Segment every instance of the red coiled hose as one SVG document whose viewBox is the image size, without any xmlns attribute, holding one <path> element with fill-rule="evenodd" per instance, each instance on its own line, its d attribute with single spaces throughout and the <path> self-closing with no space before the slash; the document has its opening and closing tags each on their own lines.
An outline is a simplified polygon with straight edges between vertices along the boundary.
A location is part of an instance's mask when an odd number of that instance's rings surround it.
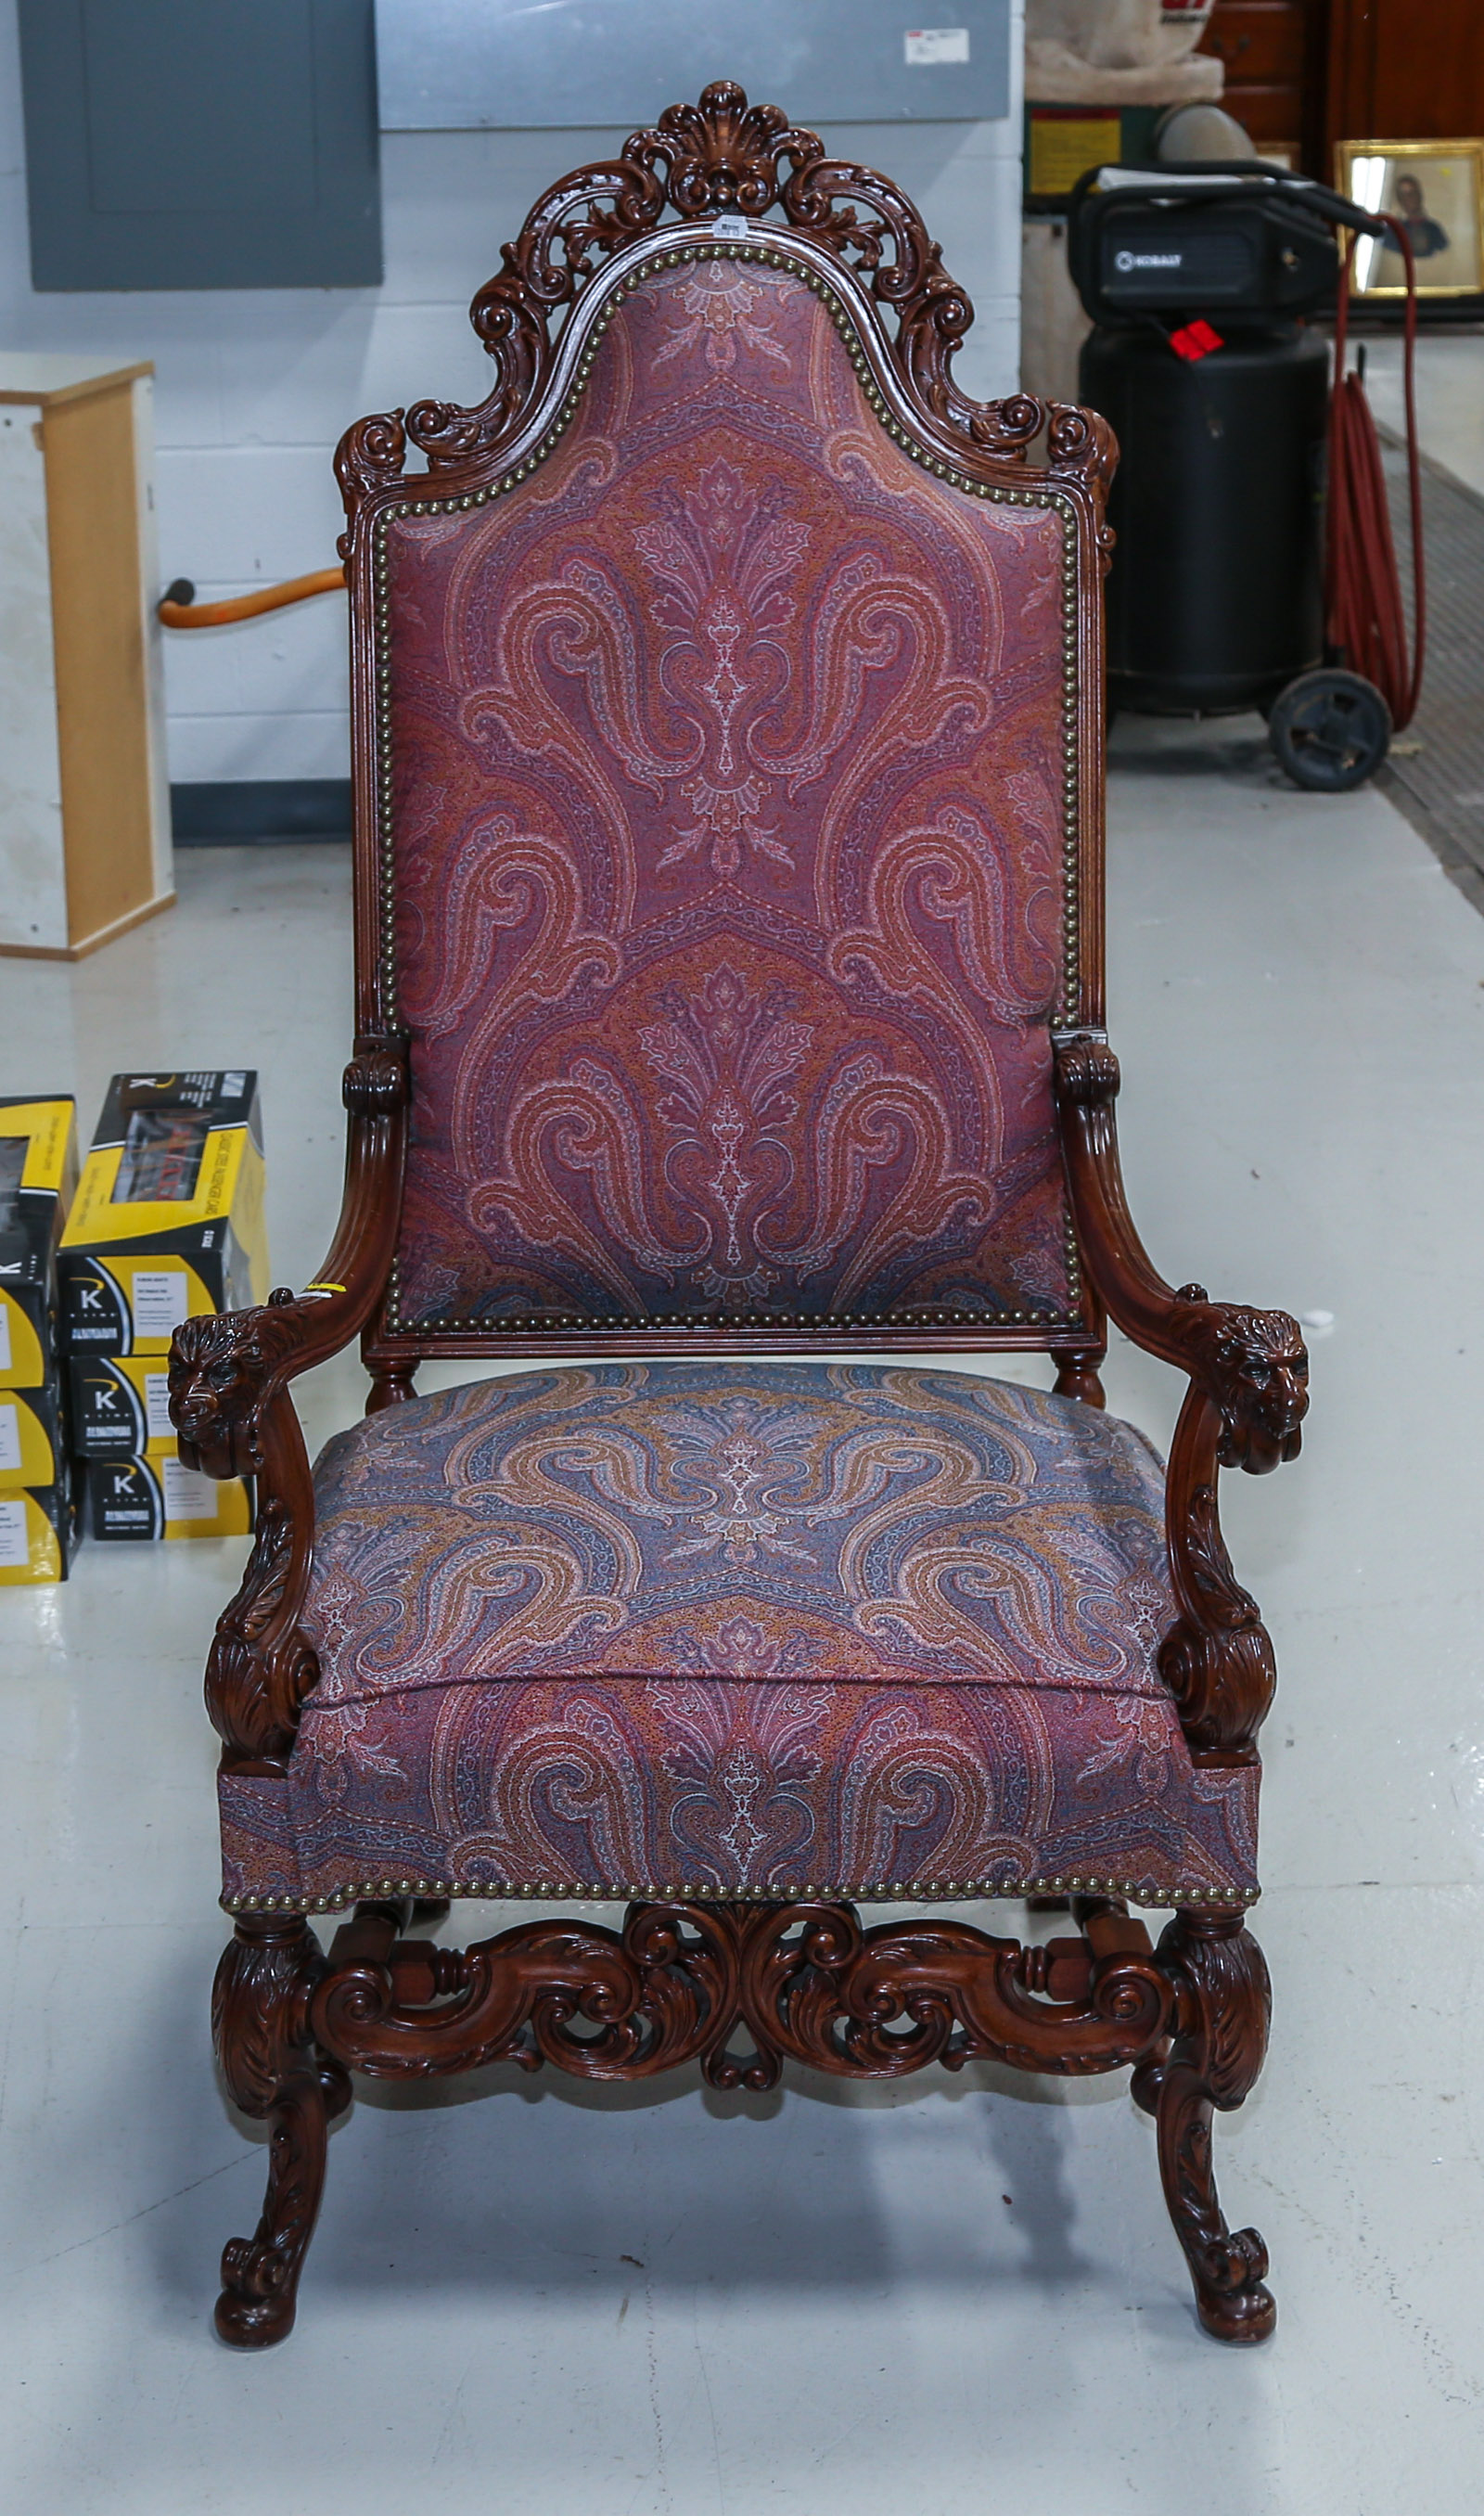
<svg viewBox="0 0 1484 2516">
<path fill-rule="evenodd" d="M 1404 346 L 1404 374 L 1414 590 L 1414 622 L 1411 654 L 1377 431 L 1360 373 L 1344 373 L 1351 265 L 1358 239 L 1351 235 L 1342 263 L 1337 304 L 1334 385 L 1330 418 L 1326 574 L 1327 638 L 1335 660 L 1372 682 L 1385 697 L 1395 732 L 1409 724 L 1417 705 L 1425 650 L 1425 583 L 1415 390 L 1417 306 L 1414 255 L 1402 221 L 1384 217 L 1404 258 L 1407 286 Z"/>
</svg>

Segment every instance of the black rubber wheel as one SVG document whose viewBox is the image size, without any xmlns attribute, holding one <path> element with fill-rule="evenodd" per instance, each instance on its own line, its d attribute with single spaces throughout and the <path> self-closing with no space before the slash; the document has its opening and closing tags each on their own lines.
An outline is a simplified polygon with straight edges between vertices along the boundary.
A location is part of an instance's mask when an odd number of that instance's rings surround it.
<svg viewBox="0 0 1484 2516">
<path fill-rule="evenodd" d="M 1390 713 L 1381 692 L 1363 677 L 1342 669 L 1325 667 L 1305 673 L 1287 686 L 1273 701 L 1268 716 L 1269 742 L 1281 768 L 1298 786 L 1314 791 L 1342 792 L 1356 788 L 1372 776 L 1386 756 L 1391 734 Z"/>
</svg>

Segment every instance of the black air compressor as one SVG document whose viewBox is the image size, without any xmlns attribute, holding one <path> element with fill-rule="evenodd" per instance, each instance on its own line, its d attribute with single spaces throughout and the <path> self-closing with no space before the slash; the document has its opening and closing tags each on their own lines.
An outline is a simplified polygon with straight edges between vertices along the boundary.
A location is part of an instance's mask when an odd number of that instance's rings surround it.
<svg viewBox="0 0 1484 2516">
<path fill-rule="evenodd" d="M 1081 352 L 1080 398 L 1109 418 L 1121 446 L 1108 516 L 1118 538 L 1106 591 L 1110 700 L 1139 711 L 1183 713 L 1267 707 L 1289 682 L 1323 659 L 1322 522 L 1329 382 L 1329 345 L 1296 318 L 1335 293 L 1339 255 L 1329 227 L 1266 186 L 1216 177 L 1152 175 L 1085 192 L 1075 206 L 1069 240 L 1072 275 L 1095 327 Z"/>
<path fill-rule="evenodd" d="M 1334 230 L 1377 224 L 1326 188 L 1250 162 L 1219 168 L 1093 170 L 1075 192 L 1067 239 L 1071 274 L 1094 328 L 1082 349 L 1079 398 L 1110 420 L 1121 447 L 1108 512 L 1117 539 L 1106 592 L 1109 704 L 1154 714 L 1263 710 L 1279 759 L 1299 783 L 1333 787 L 1357 783 L 1383 758 L 1392 723 L 1382 693 L 1326 646 L 1325 470 L 1330 422 L 1330 346 L 1302 318 L 1335 300 L 1342 269 Z"/>
</svg>

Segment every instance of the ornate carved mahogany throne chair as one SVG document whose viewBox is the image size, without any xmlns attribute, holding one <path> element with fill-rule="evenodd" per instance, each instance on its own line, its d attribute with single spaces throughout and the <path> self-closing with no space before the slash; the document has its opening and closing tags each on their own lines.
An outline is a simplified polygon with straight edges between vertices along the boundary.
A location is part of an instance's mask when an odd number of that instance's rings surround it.
<svg viewBox="0 0 1484 2516">
<path fill-rule="evenodd" d="M 1216 1463 L 1263 1471 L 1298 1451 L 1306 1364 L 1295 1322 L 1167 1288 L 1137 1242 L 1120 1185 L 1102 998 L 1102 515 L 1114 448 L 1092 414 L 964 398 L 950 368 L 971 314 L 902 193 L 722 85 L 549 191 L 472 310 L 496 376 L 479 408 L 431 403 L 358 422 L 340 446 L 354 662 L 356 1021 L 345 1209 L 319 1282 L 179 1331 L 170 1375 L 184 1457 L 259 1480 L 258 1538 L 209 1659 L 232 1939 L 215 1989 L 217 2049 L 232 2098 L 273 2127 L 262 2224 L 226 2250 L 219 2330 L 241 2345 L 285 2334 L 349 2073 L 414 2078 L 505 2058 L 615 2079 L 698 2061 L 715 2085 L 767 2087 L 785 2060 L 864 2077 L 988 2056 L 1037 2074 L 1133 2070 L 1207 2328 L 1255 2341 L 1274 2320 L 1259 2237 L 1227 2231 L 1213 2184 L 1210 2115 L 1245 2097 L 1264 2052 L 1268 1985 L 1252 1936 L 1257 1733 L 1274 1682 L 1269 1641 L 1221 1546 Z M 1139 1434 L 1101 1411 L 1105 1314 L 1189 1378 L 1168 1475 Z M 369 1412 L 309 1469 L 290 1382 L 361 1333 Z M 428 1935 L 456 1896 L 626 1905 L 623 1926 L 538 1915 L 461 1952 Z M 889 1350 L 1050 1355 L 1055 1394 L 967 1372 L 849 1360 Z M 1077 1927 L 1046 1944 L 987 1935 L 953 1908 L 993 1898 L 1063 1902 Z M 417 1398 L 425 1357 L 521 1358 L 524 1370 Z M 1156 1950 L 1130 1902 L 1174 1910 Z M 930 1910 L 868 1927 L 872 1902 Z M 344 1916 L 326 1952 L 309 1917 Z"/>
</svg>

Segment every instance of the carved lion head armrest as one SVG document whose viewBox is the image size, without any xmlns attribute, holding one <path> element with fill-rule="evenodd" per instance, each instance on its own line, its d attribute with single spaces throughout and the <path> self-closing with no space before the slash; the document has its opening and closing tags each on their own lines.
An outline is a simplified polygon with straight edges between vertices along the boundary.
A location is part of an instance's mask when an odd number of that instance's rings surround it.
<svg viewBox="0 0 1484 2516">
<path fill-rule="evenodd" d="M 188 1319 L 176 1330 L 169 1362 L 169 1405 L 183 1462 L 217 1479 L 261 1475 L 265 1469 L 264 1417 L 270 1399 L 294 1372 L 315 1359 L 310 1311 L 335 1298 L 327 1292 L 297 1297 L 289 1288 L 273 1290 L 266 1307 Z"/>
<path fill-rule="evenodd" d="M 1298 1321 L 1285 1312 L 1211 1302 L 1203 1286 L 1192 1283 L 1179 1288 L 1173 1297 L 1172 1331 L 1190 1376 L 1220 1413 L 1217 1457 L 1222 1465 L 1261 1475 L 1298 1456 L 1301 1447 L 1301 1423 L 1308 1406 L 1308 1358 Z"/>
</svg>

